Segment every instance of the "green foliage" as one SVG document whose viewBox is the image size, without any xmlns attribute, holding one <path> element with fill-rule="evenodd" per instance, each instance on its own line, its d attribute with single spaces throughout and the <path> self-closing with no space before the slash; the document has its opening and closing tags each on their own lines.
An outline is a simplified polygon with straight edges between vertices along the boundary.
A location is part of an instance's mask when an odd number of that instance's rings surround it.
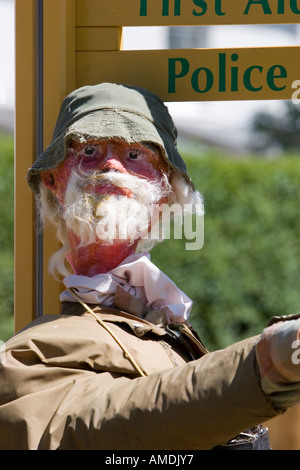
<svg viewBox="0 0 300 470">
<path fill-rule="evenodd" d="M 299 268 L 300 256 L 299 230 L 300 184 L 300 159 L 291 157 L 281 158 L 273 161 L 253 158 L 237 159 L 209 155 L 203 158 L 186 159 L 190 173 L 195 185 L 205 197 L 205 240 L 203 248 L 198 251 L 185 251 L 185 240 L 168 240 L 156 246 L 152 254 L 152 258 L 194 302 L 191 319 L 209 349 L 221 348 L 250 335 L 260 334 L 271 316 L 294 313 L 300 310 L 300 272 Z"/>
<path fill-rule="evenodd" d="M 205 198 L 205 242 L 203 248 L 197 251 L 186 251 L 185 246 L 186 240 L 168 240 L 156 246 L 152 253 L 152 259 L 194 302 L 191 320 L 209 349 L 221 348 L 250 335 L 260 334 L 271 316 L 294 313 L 300 310 L 300 275 L 299 266 L 300 256 L 299 233 L 300 183 L 300 158 L 291 156 L 274 160 L 258 159 L 253 157 L 238 159 L 210 154 L 200 158 L 190 157 L 186 159 L 192 179 Z M 11 336 L 13 329 L 13 139 L 1 136 L 0 141 L 0 331 L 0 339 L 4 340 Z"/>
<path fill-rule="evenodd" d="M 299 151 L 300 145 L 300 137 L 299 133 L 300 125 L 300 110 L 299 105 L 295 105 L 291 100 L 283 102 L 284 107 L 283 111 L 278 114 L 263 112 L 258 113 L 255 117 L 253 123 L 253 128 L 255 135 L 252 147 L 255 150 L 261 150 L 272 149 L 276 148 L 280 151 Z"/>
<path fill-rule="evenodd" d="M 14 278 L 13 274 L 14 264 L 14 171 L 14 149 L 13 138 L 9 136 L 1 136 L 0 139 L 0 340 L 7 340 L 13 333 L 13 300 Z"/>
</svg>

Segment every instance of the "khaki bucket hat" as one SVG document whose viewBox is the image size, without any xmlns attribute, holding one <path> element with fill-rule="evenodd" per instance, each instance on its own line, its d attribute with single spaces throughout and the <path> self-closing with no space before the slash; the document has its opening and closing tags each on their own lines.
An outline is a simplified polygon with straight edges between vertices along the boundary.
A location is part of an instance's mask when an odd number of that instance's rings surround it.
<svg viewBox="0 0 300 470">
<path fill-rule="evenodd" d="M 72 140 L 85 140 L 89 138 L 102 139 L 120 138 L 129 143 L 148 142 L 159 146 L 164 158 L 172 168 L 179 170 L 186 178 L 189 183 L 193 188 L 193 184 L 188 174 L 186 166 L 177 149 L 177 130 L 167 108 L 160 98 L 146 89 L 110 83 L 103 83 L 93 86 L 84 86 L 70 93 L 64 100 L 55 127 L 51 143 L 43 152 L 28 171 L 27 176 L 28 183 L 34 192 L 38 192 L 40 173 L 54 168 L 61 164 L 67 157 L 67 151 Z"/>
</svg>

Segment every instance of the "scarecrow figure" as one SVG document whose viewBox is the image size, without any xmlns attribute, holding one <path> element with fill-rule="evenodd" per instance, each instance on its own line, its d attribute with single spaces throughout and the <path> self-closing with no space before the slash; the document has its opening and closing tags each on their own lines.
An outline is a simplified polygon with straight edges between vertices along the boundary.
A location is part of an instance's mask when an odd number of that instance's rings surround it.
<svg viewBox="0 0 300 470">
<path fill-rule="evenodd" d="M 158 238 L 152 233 L 160 233 L 160 207 L 175 207 L 179 212 L 188 207 L 201 216 L 203 212 L 203 201 L 200 193 L 195 189 L 176 146 L 177 131 L 165 105 L 158 97 L 143 89 L 106 83 L 74 90 L 63 102 L 51 143 L 28 171 L 28 183 L 36 195 L 42 217 L 55 224 L 62 248 L 50 259 L 50 272 L 62 275 L 65 286 L 61 295 L 61 315 L 43 315 L 6 342 L 4 359 L 0 369 L 0 449 L 65 449 L 162 450 L 244 448 L 268 448 L 268 437 L 260 423 L 276 416 L 300 401 L 300 370 L 292 346 L 298 339 L 300 328 L 299 316 L 275 318 L 262 333 L 218 351 L 208 352 L 189 322 L 192 302 L 174 283 L 151 262 L 149 251 Z"/>
</svg>

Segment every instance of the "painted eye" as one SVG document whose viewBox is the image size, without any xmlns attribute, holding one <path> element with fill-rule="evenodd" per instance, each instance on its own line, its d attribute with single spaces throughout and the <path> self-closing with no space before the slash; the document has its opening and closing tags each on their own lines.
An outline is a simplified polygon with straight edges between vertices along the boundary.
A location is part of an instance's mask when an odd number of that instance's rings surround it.
<svg viewBox="0 0 300 470">
<path fill-rule="evenodd" d="M 89 156 L 93 156 L 96 150 L 96 148 L 94 146 L 90 145 L 86 147 L 85 150 L 85 155 Z"/>
<path fill-rule="evenodd" d="M 132 160 L 136 160 L 140 157 L 141 153 L 139 150 L 136 150 L 134 149 L 129 151 L 129 158 Z"/>
<path fill-rule="evenodd" d="M 50 182 L 49 183 L 52 187 L 55 183 L 54 177 L 52 173 L 50 173 L 49 176 Z"/>
</svg>

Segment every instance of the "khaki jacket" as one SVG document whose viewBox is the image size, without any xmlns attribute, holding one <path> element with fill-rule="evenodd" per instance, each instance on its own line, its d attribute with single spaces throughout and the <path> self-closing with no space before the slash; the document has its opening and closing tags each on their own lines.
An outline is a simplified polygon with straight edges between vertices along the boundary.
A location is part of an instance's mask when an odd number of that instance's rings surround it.
<svg viewBox="0 0 300 470">
<path fill-rule="evenodd" d="M 95 312 L 111 329 L 124 344 L 146 375 L 141 377 L 115 340 L 97 321 L 90 313 L 83 313 L 79 304 L 66 304 L 62 315 L 47 315 L 35 321 L 6 343 L 6 352 L 3 363 L 0 367 L 0 449 L 53 449 L 158 450 L 209 449 L 218 444 L 222 444 L 240 432 L 275 416 L 282 411 L 273 408 L 261 390 L 257 371 L 254 348 L 256 336 L 224 349 L 206 354 L 201 344 L 187 335 L 182 336 L 175 331 L 171 334 L 165 328 L 118 310 L 94 308 Z"/>
</svg>

